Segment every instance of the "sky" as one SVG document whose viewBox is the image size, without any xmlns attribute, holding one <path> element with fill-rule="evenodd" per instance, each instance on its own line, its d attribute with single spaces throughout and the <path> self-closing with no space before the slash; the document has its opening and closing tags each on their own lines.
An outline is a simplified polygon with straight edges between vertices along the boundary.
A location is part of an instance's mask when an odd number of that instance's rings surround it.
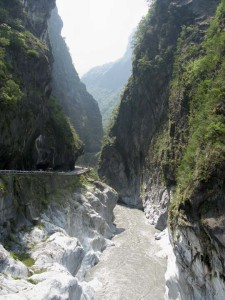
<svg viewBox="0 0 225 300">
<path fill-rule="evenodd" d="M 62 35 L 65 39 L 68 46 L 76 69 L 80 77 L 93 67 L 117 60 L 118 58 L 122 57 L 126 49 L 129 37 L 141 19 L 147 12 L 148 8 L 146 0 L 56 0 L 59 12 L 64 24 Z"/>
</svg>

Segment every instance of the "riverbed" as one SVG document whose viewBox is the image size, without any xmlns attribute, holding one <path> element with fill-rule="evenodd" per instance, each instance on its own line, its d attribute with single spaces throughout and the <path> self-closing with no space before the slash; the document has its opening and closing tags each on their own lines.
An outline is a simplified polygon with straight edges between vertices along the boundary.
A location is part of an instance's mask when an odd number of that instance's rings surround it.
<svg viewBox="0 0 225 300">
<path fill-rule="evenodd" d="M 86 275 L 85 280 L 88 286 L 91 286 L 94 290 L 93 298 L 97 300 L 159 300 L 164 299 L 165 287 L 166 258 L 159 254 L 162 250 L 158 241 L 156 241 L 154 235 L 156 232 L 155 228 L 149 224 L 142 211 L 125 207 L 118 204 L 114 210 L 115 218 L 115 223 L 117 227 L 117 234 L 112 240 L 113 245 L 105 250 L 101 256 L 99 263 L 91 269 Z"/>
</svg>

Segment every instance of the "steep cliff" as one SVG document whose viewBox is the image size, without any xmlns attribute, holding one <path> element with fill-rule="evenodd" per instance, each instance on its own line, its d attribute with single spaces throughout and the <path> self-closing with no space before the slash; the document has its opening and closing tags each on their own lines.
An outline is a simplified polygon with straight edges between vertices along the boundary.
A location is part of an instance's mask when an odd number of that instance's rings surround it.
<svg viewBox="0 0 225 300">
<path fill-rule="evenodd" d="M 0 169 L 8 168 L 9 169 L 32 169 L 38 167 L 45 168 L 49 167 L 66 169 L 73 168 L 75 162 L 82 150 L 81 144 L 70 123 L 61 111 L 55 102 L 51 97 L 51 69 L 52 57 L 49 48 L 47 29 L 47 21 L 51 10 L 55 4 L 54 0 L 48 1 L 44 0 L 38 1 L 34 0 L 24 1 L 15 0 L 11 1 L 1 0 L 0 3 L 0 74 L 1 78 L 0 89 L 0 130 L 1 134 L 0 143 Z"/>
<path fill-rule="evenodd" d="M 225 291 L 224 278 L 224 186 L 224 151 L 225 143 L 224 128 L 225 124 L 224 105 L 224 29 L 225 1 L 181 0 L 173 1 L 159 0 L 154 3 L 147 17 L 141 23 L 136 37 L 135 58 L 133 64 L 133 72 L 122 98 L 118 114 L 102 152 L 99 172 L 119 192 L 121 201 L 138 206 L 143 206 L 147 217 L 162 230 L 167 224 L 168 205 L 170 201 L 169 216 L 170 237 L 174 248 L 173 267 L 174 273 L 167 276 L 168 293 L 169 299 L 222 299 Z"/>
<path fill-rule="evenodd" d="M 168 286 L 173 288 L 178 281 L 178 286 L 177 290 L 171 289 L 169 296 L 174 300 L 179 294 L 182 299 L 185 293 L 185 299 L 223 299 L 225 294 L 224 267 L 225 252 L 224 229 L 224 222 L 225 210 L 224 203 L 225 181 L 224 171 L 225 163 L 225 101 L 224 86 L 225 56 L 224 52 L 225 40 L 225 1 L 221 1 L 214 18 L 209 21 L 210 25 L 206 32 L 204 39 L 199 39 L 202 32 L 195 26 L 184 29 L 178 46 L 172 91 L 170 101 L 173 113 L 170 120 L 185 120 L 188 114 L 188 124 L 185 135 L 186 145 L 180 152 L 178 135 L 182 140 L 184 133 L 177 127 L 178 123 L 173 122 L 175 130 L 172 142 L 172 150 L 179 158 L 179 165 L 176 176 L 177 186 L 169 212 L 169 223 L 171 230 L 171 239 L 175 250 L 178 279 L 173 275 L 168 280 Z M 203 21 L 200 25 L 200 30 L 209 24 Z M 179 97 L 175 96 L 178 91 Z"/>
<path fill-rule="evenodd" d="M 131 74 L 132 64 L 132 53 L 131 38 L 130 38 L 127 49 L 123 57 L 114 62 L 99 66 L 92 69 L 81 78 L 87 87 L 88 91 L 92 94 L 97 101 L 99 105 L 101 112 L 103 120 L 103 126 L 105 130 L 108 127 L 113 111 L 119 103 L 121 93 L 129 78 Z"/>
<path fill-rule="evenodd" d="M 164 0 L 155 2 L 145 19 L 140 24 L 136 36 L 134 53 L 133 72 L 123 95 L 118 114 L 109 134 L 108 138 L 102 152 L 100 168 L 100 174 L 106 178 L 110 184 L 119 191 L 121 200 L 133 205 L 140 205 L 153 199 L 165 198 L 167 203 L 170 196 L 170 189 L 176 184 L 174 165 L 169 164 L 177 159 L 169 156 L 169 151 L 172 144 L 170 140 L 178 140 L 178 134 L 174 127 L 174 123 L 185 131 L 187 118 L 180 118 L 177 105 L 170 107 L 169 97 L 172 92 L 170 88 L 173 79 L 174 61 L 175 54 L 182 28 L 195 25 L 200 27 L 199 39 L 203 38 L 207 24 L 206 19 L 214 13 L 218 0 L 206 4 L 202 1 L 168 1 Z M 171 150 L 172 154 L 179 156 L 176 151 Z M 181 141 L 180 148 L 186 143 Z M 171 122 L 171 114 L 175 119 Z M 183 112 L 186 108 L 181 106 Z"/>
<path fill-rule="evenodd" d="M 67 46 L 61 35 L 61 32 L 63 25 L 62 21 L 58 14 L 57 9 L 53 9 L 49 23 L 49 35 L 52 47 L 52 51 L 54 59 L 53 68 L 53 92 L 58 102 L 62 107 L 64 112 L 70 119 L 74 127 L 85 145 L 86 160 L 88 155 L 93 157 L 100 150 L 101 140 L 103 133 L 101 116 L 97 102 L 94 99 L 87 91 L 85 85 L 81 82 L 75 69 Z"/>
<path fill-rule="evenodd" d="M 130 204 L 137 205 L 141 203 L 139 198 L 141 193 L 140 188 L 143 182 L 142 175 L 144 167 L 147 166 L 151 141 L 163 119 L 168 105 L 169 85 L 172 75 L 173 59 L 177 41 L 182 25 L 189 24 L 195 17 L 192 10 L 186 7 L 190 5 L 178 5 L 174 2 L 164 0 L 155 2 L 154 6 L 139 26 L 136 36 L 133 66 L 133 73 L 124 92 L 120 106 L 118 115 L 109 135 L 109 139 L 102 151 L 102 157 L 100 169 L 100 174 L 104 176 L 108 179 L 110 184 L 119 190 L 121 196 L 121 200 Z M 154 181 L 158 185 L 156 177 Z"/>
</svg>

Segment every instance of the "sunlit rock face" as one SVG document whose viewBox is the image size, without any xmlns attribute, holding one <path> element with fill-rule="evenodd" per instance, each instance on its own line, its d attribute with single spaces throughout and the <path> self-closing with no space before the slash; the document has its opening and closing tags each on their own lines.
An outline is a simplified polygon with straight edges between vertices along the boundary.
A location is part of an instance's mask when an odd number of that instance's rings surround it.
<svg viewBox="0 0 225 300">
<path fill-rule="evenodd" d="M 143 186 L 143 192 L 142 196 L 144 201 L 144 211 L 147 219 L 149 220 L 150 224 L 155 225 L 156 228 L 160 230 L 164 230 L 167 226 L 168 212 L 168 205 L 170 201 L 172 198 L 172 189 L 168 189 L 163 185 L 150 183 L 153 182 L 152 176 L 147 179 L 147 177 L 145 183 Z M 150 184 L 152 186 L 149 188 Z"/>
<path fill-rule="evenodd" d="M 1 299 L 35 299 L 44 300 L 57 299 L 61 300 L 66 299 L 85 299 L 82 290 L 82 280 L 86 270 L 96 264 L 99 260 L 100 254 L 110 243 L 109 239 L 113 236 L 114 229 L 113 220 L 113 210 L 117 201 L 117 195 L 115 191 L 109 187 L 99 182 L 93 182 L 84 188 L 77 190 L 69 195 L 67 194 L 60 200 L 52 201 L 41 215 L 37 226 L 33 226 L 28 220 L 24 219 L 10 233 L 2 242 L 5 247 L 11 251 L 11 254 L 1 246 L 0 251 L 1 258 L 0 263 L 2 289 L 0 291 L 0 295 Z M 15 260 L 16 256 L 12 253 L 23 253 L 24 251 L 29 256 L 28 261 L 23 261 Z"/>
</svg>

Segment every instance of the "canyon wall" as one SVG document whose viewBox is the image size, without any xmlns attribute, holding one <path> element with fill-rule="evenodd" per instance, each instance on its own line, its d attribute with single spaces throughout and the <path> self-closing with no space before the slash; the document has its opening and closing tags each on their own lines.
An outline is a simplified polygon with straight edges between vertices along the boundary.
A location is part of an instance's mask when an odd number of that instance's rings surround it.
<svg viewBox="0 0 225 300">
<path fill-rule="evenodd" d="M 1 38 L 0 45 L 1 49 L 1 71 L 0 104 L 1 109 L 0 126 L 1 133 L 0 144 L 0 169 L 24 169 L 45 168 L 49 167 L 54 168 L 69 169 L 73 168 L 75 161 L 82 152 L 82 144 L 73 129 L 70 122 L 60 110 L 59 106 L 51 96 L 51 81 L 52 55 L 49 49 L 49 43 L 47 31 L 47 21 L 56 1 L 34 1 L 36 0 L 24 1 L 14 0 L 9 3 L 7 0 L 1 0 L 1 18 L 0 22 Z"/>
<path fill-rule="evenodd" d="M 225 1 L 180 1 L 163 0 L 154 2 L 147 16 L 140 24 L 136 36 L 133 66 L 133 72 L 122 98 L 118 113 L 102 151 L 99 174 L 119 192 L 119 200 L 132 206 L 143 207 L 148 218 L 158 229 L 164 229 L 168 224 L 174 252 L 167 275 L 168 295 L 169 299 L 221 299 L 224 292 L 224 243 L 223 239 L 224 225 L 224 158 L 224 89 L 223 85 L 224 63 L 224 21 Z"/>
<path fill-rule="evenodd" d="M 53 78 L 52 85 L 53 83 L 53 94 L 56 98 L 58 103 L 60 104 L 64 112 L 70 119 L 75 129 L 84 143 L 84 151 L 85 153 L 84 162 L 91 164 L 96 162 L 95 156 L 100 150 L 103 133 L 102 124 L 102 119 L 98 105 L 96 101 L 87 91 L 85 85 L 81 82 L 73 64 L 67 45 L 61 35 L 61 31 L 63 26 L 63 23 L 56 9 L 52 11 L 51 17 L 48 23 L 49 35 L 54 59 L 52 72 Z"/>
</svg>

